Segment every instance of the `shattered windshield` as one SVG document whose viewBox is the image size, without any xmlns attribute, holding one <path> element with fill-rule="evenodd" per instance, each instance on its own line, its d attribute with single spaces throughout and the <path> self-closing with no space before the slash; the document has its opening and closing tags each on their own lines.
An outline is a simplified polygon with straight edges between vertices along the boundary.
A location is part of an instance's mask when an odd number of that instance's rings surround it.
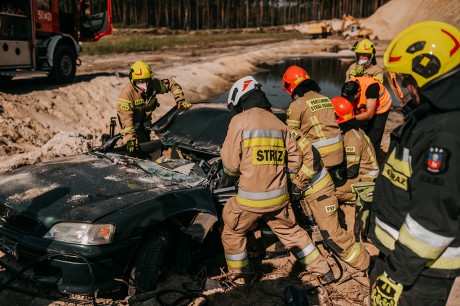
<svg viewBox="0 0 460 306">
<path fill-rule="evenodd" d="M 197 166 L 194 162 L 184 159 L 171 159 L 161 164 L 148 160 L 136 159 L 113 153 L 106 153 L 104 157 L 106 157 L 114 163 L 126 166 L 131 166 L 139 169 L 152 176 L 161 178 L 161 180 L 169 182 L 167 183 L 174 182 L 180 184 L 185 184 L 190 187 L 194 187 L 206 184 L 206 176 L 199 166 Z M 96 155 L 101 156 L 101 153 Z M 144 180 L 148 178 L 144 178 Z"/>
</svg>

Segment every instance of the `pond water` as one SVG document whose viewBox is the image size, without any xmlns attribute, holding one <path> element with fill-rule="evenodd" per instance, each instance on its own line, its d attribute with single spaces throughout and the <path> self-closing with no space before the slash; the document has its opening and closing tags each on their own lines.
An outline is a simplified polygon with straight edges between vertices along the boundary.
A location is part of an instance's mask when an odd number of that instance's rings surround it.
<svg viewBox="0 0 460 306">
<path fill-rule="evenodd" d="M 262 88 L 267 95 L 268 99 L 276 108 L 287 109 L 292 100 L 290 96 L 282 89 L 282 77 L 285 71 L 289 66 L 296 65 L 305 69 L 313 80 L 317 82 L 321 89 L 322 94 L 330 98 L 340 95 L 340 91 L 345 79 L 345 74 L 348 67 L 352 63 L 353 59 L 342 60 L 334 57 L 329 58 L 309 57 L 298 59 L 290 59 L 282 63 L 274 64 L 270 65 L 266 64 L 257 67 L 265 70 L 254 75 L 254 78 L 262 84 Z M 229 90 L 212 99 L 219 104 L 219 102 L 226 103 Z M 399 104 L 393 97 L 393 105 Z"/>
</svg>

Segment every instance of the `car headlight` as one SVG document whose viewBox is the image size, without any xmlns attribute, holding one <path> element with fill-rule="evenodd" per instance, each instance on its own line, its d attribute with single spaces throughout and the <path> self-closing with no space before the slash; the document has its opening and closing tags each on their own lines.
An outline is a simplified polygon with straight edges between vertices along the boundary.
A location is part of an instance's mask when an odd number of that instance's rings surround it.
<svg viewBox="0 0 460 306">
<path fill-rule="evenodd" d="M 64 242 L 85 245 L 98 245 L 110 243 L 115 231 L 115 227 L 110 224 L 97 224 L 75 223 L 58 223 L 51 227 L 51 229 L 43 236 L 45 238 Z"/>
</svg>

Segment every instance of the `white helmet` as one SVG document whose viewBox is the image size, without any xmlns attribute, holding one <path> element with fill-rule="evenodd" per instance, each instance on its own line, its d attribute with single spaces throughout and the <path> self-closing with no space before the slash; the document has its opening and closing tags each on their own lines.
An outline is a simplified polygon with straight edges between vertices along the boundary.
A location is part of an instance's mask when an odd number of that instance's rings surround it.
<svg viewBox="0 0 460 306">
<path fill-rule="evenodd" d="M 241 97 L 245 94 L 255 89 L 260 89 L 262 85 L 251 76 L 247 76 L 238 80 L 232 87 L 229 92 L 228 101 L 227 100 L 228 105 L 226 105 L 230 108 L 235 108 L 240 102 Z"/>
</svg>

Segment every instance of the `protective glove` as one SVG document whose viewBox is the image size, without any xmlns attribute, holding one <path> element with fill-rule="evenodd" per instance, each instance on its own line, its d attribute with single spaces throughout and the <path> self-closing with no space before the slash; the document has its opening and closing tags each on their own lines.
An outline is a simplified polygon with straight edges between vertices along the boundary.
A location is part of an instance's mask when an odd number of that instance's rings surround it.
<svg viewBox="0 0 460 306">
<path fill-rule="evenodd" d="M 353 78 L 361 76 L 366 74 L 366 69 L 362 66 L 361 65 L 357 65 L 356 68 L 349 73 L 351 79 L 352 78 Z"/>
<path fill-rule="evenodd" d="M 371 205 L 373 198 L 373 194 L 375 187 L 375 182 L 360 182 L 358 183 L 352 184 L 352 189 L 356 194 L 355 218 L 354 231 L 355 238 L 358 239 L 361 237 L 363 241 L 367 241 L 367 237 L 369 228 L 370 213 L 371 209 Z"/>
<path fill-rule="evenodd" d="M 183 108 L 188 109 L 192 107 L 192 104 L 188 102 L 185 100 L 181 100 L 177 102 L 177 107 L 178 109 Z"/>
<path fill-rule="evenodd" d="M 291 196 L 291 200 L 294 201 L 298 201 L 302 199 L 303 197 L 303 190 L 295 185 L 296 184 L 292 184 Z"/>
<path fill-rule="evenodd" d="M 134 153 L 138 151 L 139 151 L 139 144 L 137 139 L 135 139 L 127 141 L 126 146 L 127 151 L 130 153 Z"/>
<path fill-rule="evenodd" d="M 398 302 L 403 290 L 403 286 L 395 282 L 389 278 L 386 272 L 385 272 L 377 278 L 376 282 L 372 285 L 371 300 L 371 306 L 397 306 Z"/>
</svg>

